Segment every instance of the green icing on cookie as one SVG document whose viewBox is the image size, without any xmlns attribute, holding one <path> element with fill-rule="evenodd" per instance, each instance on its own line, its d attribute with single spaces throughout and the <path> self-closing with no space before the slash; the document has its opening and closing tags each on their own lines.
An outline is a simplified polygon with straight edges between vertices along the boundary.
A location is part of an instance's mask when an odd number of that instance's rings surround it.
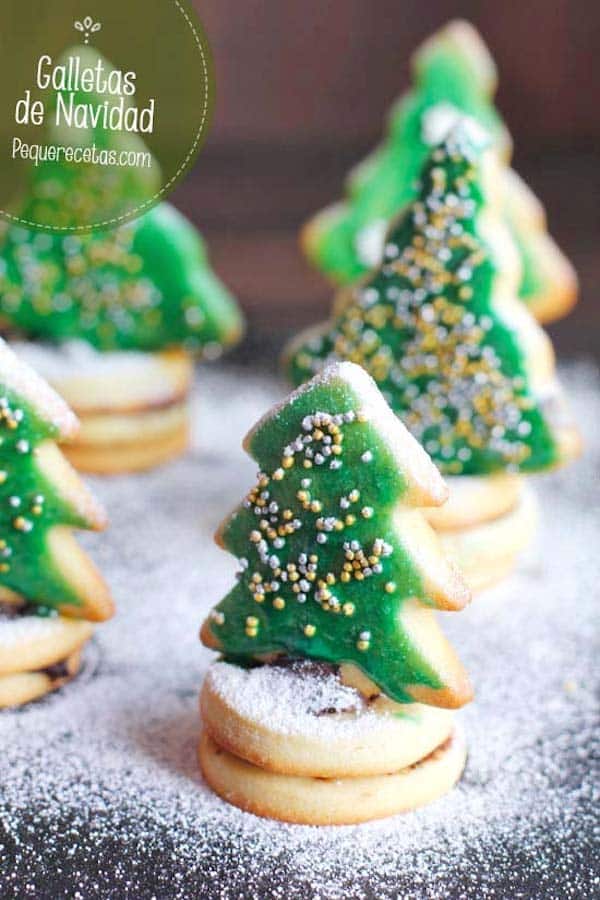
<svg viewBox="0 0 600 900">
<path fill-rule="evenodd" d="M 212 356 L 238 339 L 244 324 L 236 303 L 210 267 L 202 239 L 191 223 L 171 206 L 164 202 L 136 220 L 114 230 L 81 235 L 58 236 L 0 224 L 0 314 L 12 325 L 31 337 L 54 342 L 76 338 L 85 340 L 100 350 L 131 350 L 154 351 L 177 345 Z"/>
<path fill-rule="evenodd" d="M 401 702 L 411 701 L 410 686 L 444 687 L 443 677 L 420 632 L 420 641 L 414 640 L 403 617 L 408 600 L 432 607 L 417 561 L 413 558 L 394 513 L 411 505 L 407 498 L 409 476 L 398 459 L 398 432 L 404 431 L 361 368 L 347 364 L 332 367 L 300 390 L 259 423 L 246 440 L 245 447 L 260 466 L 257 483 L 221 528 L 219 541 L 240 560 L 238 583 L 211 613 L 205 624 L 215 640 L 206 640 L 241 665 L 273 652 L 355 664 L 391 698 Z"/>
<path fill-rule="evenodd" d="M 494 64 L 479 36 L 465 23 L 452 23 L 431 38 L 416 55 L 413 66 L 414 86 L 392 109 L 387 134 L 379 148 L 353 171 L 348 178 L 346 201 L 324 211 L 307 226 L 306 249 L 315 265 L 336 281 L 343 284 L 356 280 L 379 261 L 382 239 L 388 222 L 407 204 L 414 200 L 420 170 L 433 146 L 441 141 L 460 115 L 468 115 L 489 132 L 491 140 L 504 160 L 510 153 L 510 139 L 492 100 L 496 85 Z M 520 254 L 523 272 L 519 295 L 527 303 L 533 303 L 547 287 L 540 261 L 527 233 L 506 209 L 506 219 Z"/>
<path fill-rule="evenodd" d="M 293 383 L 299 384 L 329 362 L 344 358 L 363 365 L 375 379 L 389 404 L 446 474 L 483 474 L 499 471 L 534 471 L 548 467 L 558 460 L 557 444 L 549 422 L 531 386 L 519 329 L 494 301 L 500 273 L 495 248 L 487 243 L 493 214 L 483 173 L 487 148 L 486 136 L 466 119 L 431 154 L 423 169 L 417 197 L 387 234 L 383 263 L 364 282 L 340 294 L 331 322 L 293 343 L 288 359 L 288 370 Z M 526 324 L 537 331 L 537 326 L 518 306 L 515 311 L 527 319 Z"/>
<path fill-rule="evenodd" d="M 519 296 L 527 305 L 533 305 L 540 297 L 547 288 L 547 284 L 543 274 L 534 244 L 528 239 L 514 218 L 507 211 L 506 221 L 519 255 L 521 266 L 521 278 L 519 286 Z"/>
<path fill-rule="evenodd" d="M 18 392 L 6 385 L 0 373 L 0 586 L 7 588 L 24 598 L 27 606 L 44 615 L 66 605 L 74 615 L 74 608 L 82 605 L 81 597 L 73 584 L 66 578 L 49 540 L 52 531 L 58 526 L 81 528 L 94 527 L 82 510 L 78 510 L 58 484 L 42 469 L 38 455 L 41 444 L 60 438 L 59 428 L 40 416 Z"/>
</svg>

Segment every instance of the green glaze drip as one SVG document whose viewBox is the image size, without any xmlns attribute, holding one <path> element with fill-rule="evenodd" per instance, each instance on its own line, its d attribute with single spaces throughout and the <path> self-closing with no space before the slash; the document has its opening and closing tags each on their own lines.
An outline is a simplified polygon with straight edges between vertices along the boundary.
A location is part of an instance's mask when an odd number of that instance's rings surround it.
<svg viewBox="0 0 600 900">
<path fill-rule="evenodd" d="M 444 142 L 432 152 L 423 169 L 418 196 L 392 228 L 386 239 L 384 263 L 356 288 L 340 295 L 332 320 L 311 336 L 294 344 L 289 359 L 289 376 L 298 385 L 330 362 L 345 359 L 361 364 L 374 378 L 389 404 L 445 473 L 477 475 L 501 471 L 533 471 L 547 468 L 559 459 L 555 437 L 530 384 L 518 332 L 512 329 L 493 304 L 498 271 L 493 247 L 488 246 L 482 232 L 482 212 L 487 210 L 482 168 L 487 146 L 468 124 L 456 127 Z"/>
<path fill-rule="evenodd" d="M 112 231 L 78 235 L 56 236 L 7 225 L 0 226 L 0 314 L 12 325 L 31 337 L 54 342 L 76 338 L 85 340 L 102 351 L 119 350 L 155 351 L 178 345 L 213 356 L 224 346 L 234 343 L 242 331 L 242 318 L 234 300 L 211 269 L 207 259 L 204 243 L 195 228 L 170 205 L 162 203 L 137 220 Z"/>
<path fill-rule="evenodd" d="M 36 450 L 44 441 L 58 438 L 57 429 L 42 419 L 13 392 L 0 385 L 0 583 L 26 599 L 28 612 L 33 608 L 39 615 L 47 615 L 62 605 L 81 606 L 81 598 L 66 581 L 55 560 L 48 544 L 49 532 L 56 526 L 70 526 L 76 528 L 89 528 L 89 522 L 61 496 L 55 485 L 45 476 L 38 465 Z"/>
<path fill-rule="evenodd" d="M 419 173 L 433 146 L 446 135 L 438 132 L 445 118 L 448 128 L 459 115 L 467 115 L 487 130 L 494 145 L 504 159 L 508 154 L 509 140 L 505 127 L 493 103 L 494 82 L 482 78 L 472 57 L 473 50 L 459 42 L 447 42 L 444 29 L 416 56 L 413 68 L 414 88 L 392 108 L 387 133 L 381 146 L 353 171 L 348 179 L 346 200 L 315 220 L 313 238 L 308 241 L 308 252 L 316 266 L 338 283 L 347 284 L 365 274 L 377 260 L 378 239 L 388 222 L 415 198 Z M 533 302 L 547 287 L 535 248 L 528 235 L 507 209 L 505 214 L 519 251 L 523 272 L 519 295 L 526 303 Z M 439 115 L 439 125 L 432 124 Z M 491 57 L 487 63 L 493 67 Z"/>
<path fill-rule="evenodd" d="M 415 647 L 401 620 L 402 606 L 411 597 L 431 606 L 417 566 L 404 545 L 392 518 L 407 492 L 407 480 L 392 452 L 349 379 L 326 376 L 305 387 L 254 429 L 246 448 L 261 467 L 256 485 L 222 527 L 220 536 L 225 547 L 240 560 L 239 582 L 213 611 L 207 622 L 223 653 L 237 662 L 250 661 L 265 653 L 278 652 L 330 661 L 354 663 L 397 702 L 410 702 L 409 685 L 440 687 L 439 676 L 423 648 Z"/>
</svg>

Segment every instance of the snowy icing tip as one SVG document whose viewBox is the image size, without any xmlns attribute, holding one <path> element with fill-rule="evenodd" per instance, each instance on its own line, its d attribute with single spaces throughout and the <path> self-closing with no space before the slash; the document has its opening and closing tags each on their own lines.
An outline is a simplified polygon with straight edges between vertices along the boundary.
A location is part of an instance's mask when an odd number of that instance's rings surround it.
<svg viewBox="0 0 600 900">
<path fill-rule="evenodd" d="M 485 42 L 475 26 L 465 19 L 457 18 L 450 21 L 424 41 L 413 55 L 412 64 L 416 70 L 423 70 L 427 68 L 430 59 L 445 45 L 450 49 L 472 69 L 472 73 L 486 91 L 491 93 L 496 89 L 498 78 L 497 68 L 493 58 Z"/>
<path fill-rule="evenodd" d="M 0 337 L 0 383 L 10 390 L 15 392 L 24 398 L 41 418 L 56 429 L 59 437 L 66 440 L 75 436 L 79 429 L 79 421 L 73 412 L 57 393 L 31 368 L 16 356 L 4 340 Z"/>
<path fill-rule="evenodd" d="M 310 379 L 298 387 L 263 416 L 244 438 L 243 448 L 250 453 L 253 439 L 269 421 L 277 418 L 282 411 L 312 391 L 322 386 L 333 386 L 336 382 L 350 389 L 356 397 L 357 406 L 367 412 L 396 458 L 396 463 L 408 481 L 408 501 L 417 503 L 422 506 L 439 506 L 448 498 L 448 488 L 442 476 L 426 452 L 390 408 L 372 376 L 360 365 L 346 360 L 329 363 Z"/>
</svg>

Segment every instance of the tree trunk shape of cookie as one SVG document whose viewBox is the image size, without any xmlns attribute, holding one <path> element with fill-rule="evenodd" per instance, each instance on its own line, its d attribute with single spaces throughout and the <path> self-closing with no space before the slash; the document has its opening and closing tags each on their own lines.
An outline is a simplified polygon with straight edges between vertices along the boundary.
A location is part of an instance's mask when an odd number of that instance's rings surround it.
<svg viewBox="0 0 600 900">
<path fill-rule="evenodd" d="M 345 200 L 322 211 L 304 228 L 303 241 L 307 254 L 314 264 L 335 281 L 343 284 L 355 280 L 380 261 L 386 225 L 404 206 L 415 199 L 415 187 L 422 166 L 430 151 L 444 136 L 461 115 L 468 115 L 488 131 L 495 151 L 505 164 L 511 157 L 511 139 L 493 103 L 497 80 L 494 61 L 478 33 L 467 22 L 452 22 L 428 39 L 416 53 L 413 60 L 414 87 L 396 103 L 391 112 L 387 133 L 379 147 L 349 174 Z M 557 271 L 565 281 L 565 292 L 571 296 L 564 300 L 560 313 L 564 314 L 576 297 L 576 280 L 573 270 L 547 234 L 544 211 L 538 201 L 510 170 L 505 169 L 503 178 L 504 216 L 519 250 L 521 265 L 520 295 L 523 301 L 542 313 L 546 295 L 553 291 L 552 272 Z M 556 317 L 550 308 L 541 317 L 546 320 Z"/>
<path fill-rule="evenodd" d="M 65 615 L 94 620 L 107 619 L 112 612 L 112 602 L 108 588 L 90 560 L 71 535 L 74 528 L 101 530 L 105 525 L 105 514 L 57 448 L 55 441 L 69 438 L 77 431 L 78 423 L 71 411 L 49 386 L 11 352 L 0 339 L 0 532 L 0 596 L 4 601 L 29 608 L 42 615 L 57 611 Z"/>
<path fill-rule="evenodd" d="M 480 475 L 495 472 L 524 472 L 542 470 L 563 461 L 576 451 L 575 431 L 567 424 L 561 395 L 555 380 L 553 352 L 548 338 L 516 297 L 519 268 L 515 247 L 498 211 L 500 168 L 485 132 L 469 119 L 463 119 L 428 157 L 421 173 L 417 197 L 391 227 L 386 237 L 383 262 L 363 282 L 338 294 L 331 320 L 294 340 L 287 354 L 288 373 L 297 385 L 329 362 L 345 359 L 361 364 L 374 378 L 390 405 L 446 475 Z"/>
<path fill-rule="evenodd" d="M 56 342 L 79 338 L 106 352 L 113 349 L 155 351 L 178 345 L 211 358 L 239 339 L 244 324 L 235 300 L 210 267 L 203 241 L 193 225 L 167 203 L 161 203 L 133 221 L 121 225 L 121 206 L 124 198 L 129 210 L 135 197 L 145 200 L 161 187 L 160 171 L 154 157 L 151 166 L 119 167 L 66 161 L 63 157 L 33 166 L 27 192 L 14 211 L 15 224 L 0 223 L 0 315 L 29 337 Z M 108 130 L 99 126 L 90 129 L 85 138 L 98 152 L 149 151 L 140 135 Z M 30 230 L 24 223 L 32 221 L 68 228 L 80 221 L 81 209 L 101 209 L 107 229 L 89 233 Z M 90 70 L 101 64 L 106 72 L 116 71 L 91 47 L 71 49 L 65 56 L 78 55 Z M 67 129 L 54 127 L 50 136 L 57 145 L 69 146 L 74 142 Z M 75 101 L 102 106 L 106 96 L 74 91 Z M 57 93 L 63 98 L 71 97 L 66 91 Z M 109 102 L 123 101 L 120 94 Z M 77 132 L 77 142 L 81 144 L 81 131 Z"/>
<path fill-rule="evenodd" d="M 240 560 L 238 584 L 212 612 L 202 628 L 202 640 L 240 664 L 250 664 L 273 652 L 356 665 L 388 696 L 400 702 L 415 700 L 439 706 L 459 706 L 471 699 L 469 680 L 436 622 L 433 609 L 460 610 L 470 598 L 463 581 L 443 557 L 436 539 L 417 507 L 442 504 L 448 491 L 427 455 L 390 410 L 372 380 L 359 366 L 344 363 L 331 366 L 306 384 L 258 423 L 245 440 L 245 448 L 261 467 L 256 485 L 220 529 L 217 540 Z"/>
</svg>

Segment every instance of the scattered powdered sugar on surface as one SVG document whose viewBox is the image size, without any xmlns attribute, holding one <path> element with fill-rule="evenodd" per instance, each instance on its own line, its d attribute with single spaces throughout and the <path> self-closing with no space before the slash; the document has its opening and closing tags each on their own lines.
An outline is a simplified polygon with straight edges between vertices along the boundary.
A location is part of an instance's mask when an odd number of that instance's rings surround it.
<svg viewBox="0 0 600 900">
<path fill-rule="evenodd" d="M 388 898 L 591 898 L 600 894 L 597 848 L 598 710 L 594 692 L 598 653 L 600 397 L 595 371 L 582 365 L 563 372 L 588 447 L 583 460 L 538 482 L 543 513 L 538 544 L 511 578 L 475 600 L 467 611 L 443 615 L 443 624 L 471 674 L 478 696 L 460 715 L 469 743 L 469 761 L 462 781 L 452 793 L 418 812 L 367 825 L 339 828 L 288 826 L 247 815 L 219 800 L 202 783 L 196 761 L 199 686 L 212 654 L 199 645 L 197 632 L 205 613 L 232 585 L 237 562 L 211 543 L 215 527 L 253 483 L 256 465 L 241 452 L 240 439 L 271 402 L 286 393 L 281 384 L 222 367 L 200 372 L 196 448 L 187 458 L 152 473 L 93 482 L 111 515 L 112 527 L 103 538 L 82 536 L 112 584 L 119 611 L 116 619 L 99 627 L 82 676 L 52 698 L 0 717 L 0 897 L 5 898 L 219 898 L 225 900 Z"/>
</svg>

